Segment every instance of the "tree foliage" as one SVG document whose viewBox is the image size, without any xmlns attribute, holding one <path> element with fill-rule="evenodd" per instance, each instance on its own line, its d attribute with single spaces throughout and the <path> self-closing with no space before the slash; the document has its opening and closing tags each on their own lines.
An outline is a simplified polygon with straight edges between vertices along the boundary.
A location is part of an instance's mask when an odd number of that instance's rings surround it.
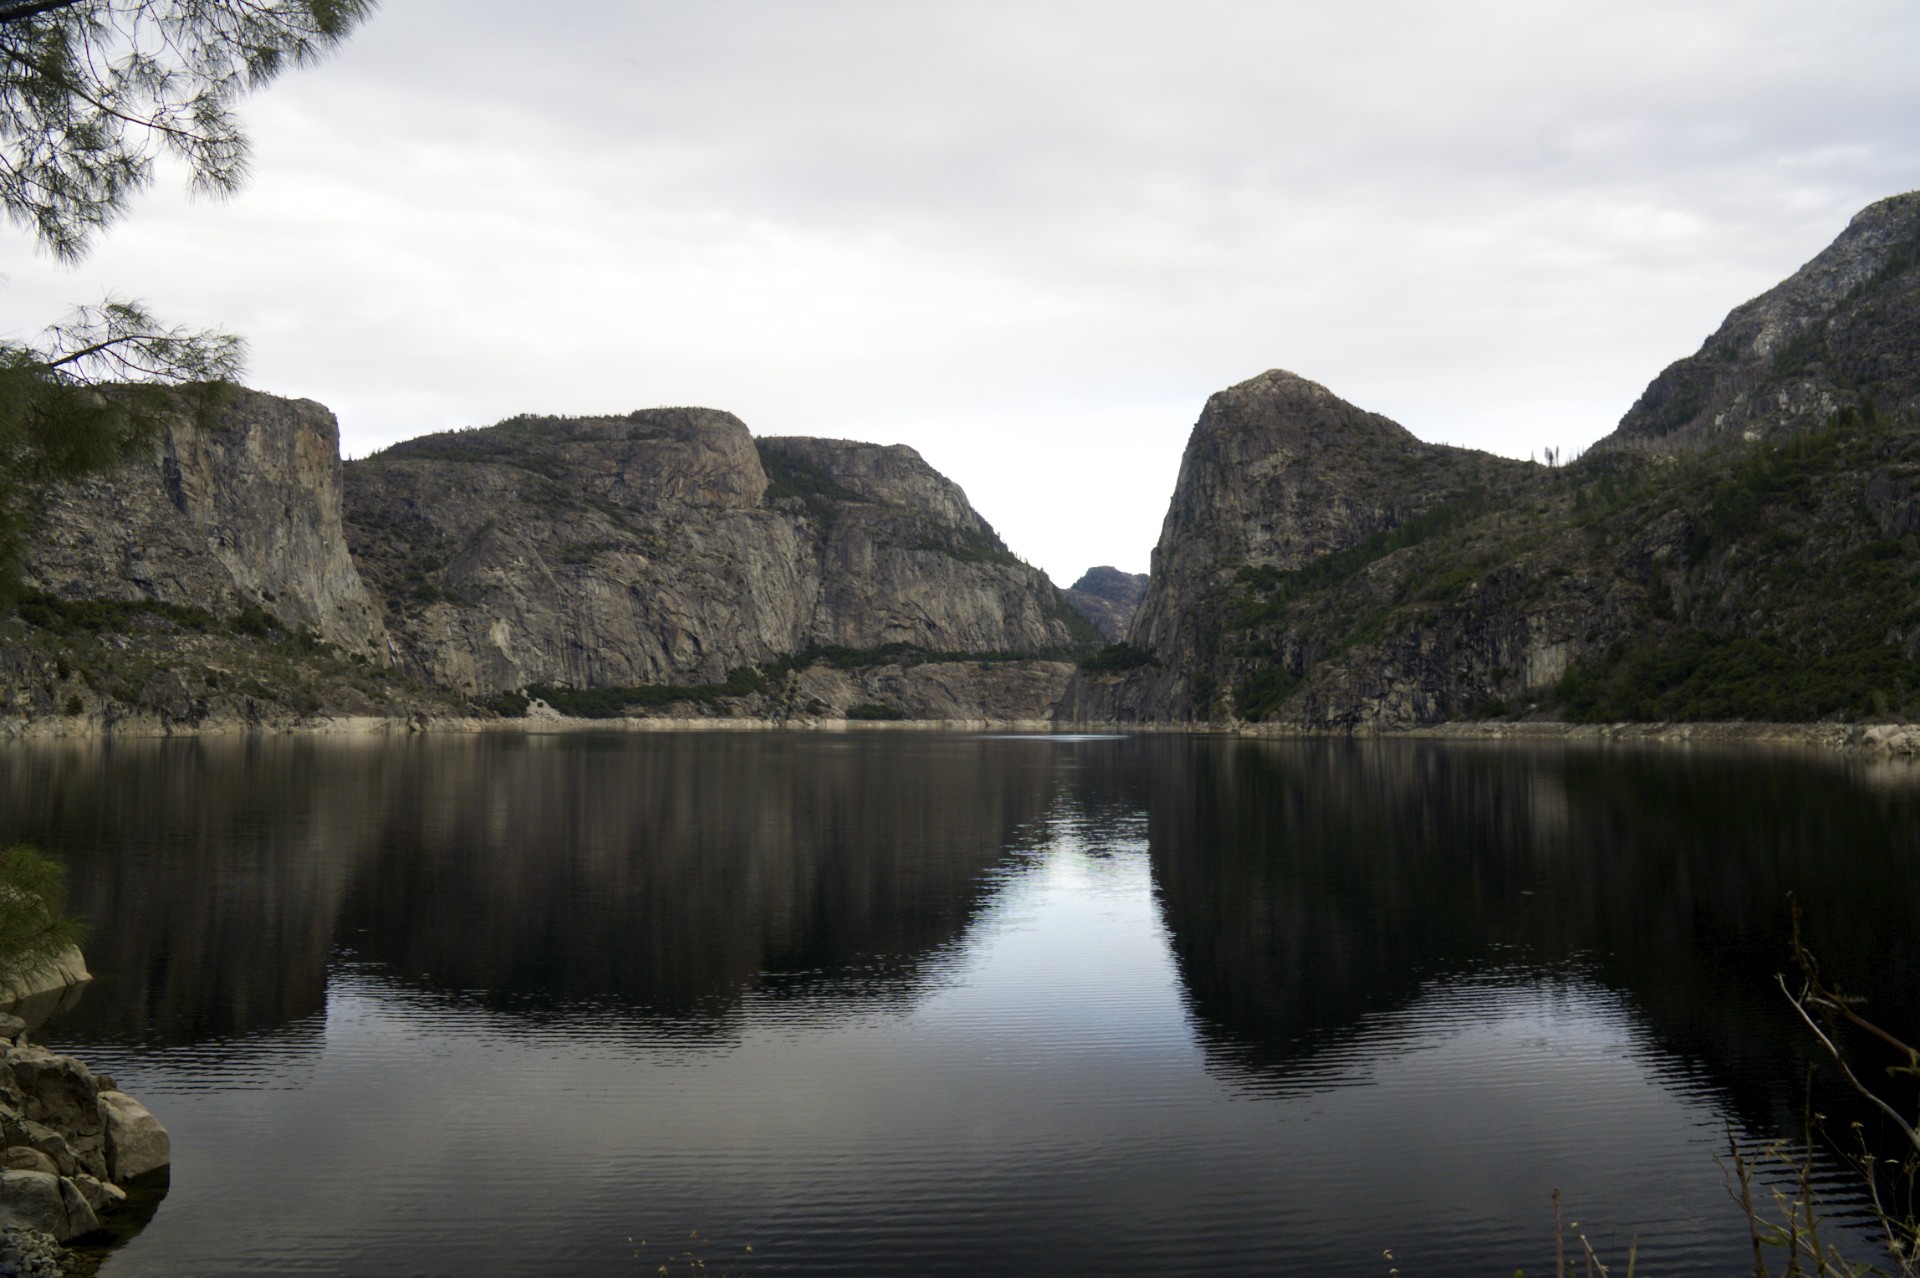
<svg viewBox="0 0 1920 1278">
<path fill-rule="evenodd" d="M 374 0 L 14 0 L 0 3 L 0 200 L 8 216 L 63 260 L 78 260 L 93 236 L 120 215 L 133 195 L 151 183 L 157 155 L 169 152 L 185 163 L 193 189 L 218 195 L 234 191 L 247 177 L 247 141 L 234 114 L 235 101 L 290 66 L 310 63 L 346 36 L 372 10 Z"/>
<path fill-rule="evenodd" d="M 170 154 L 184 164 L 192 189 L 217 195 L 233 192 L 247 177 L 248 146 L 234 112 L 238 99 L 289 67 L 310 63 L 340 41 L 371 12 L 377 0 L 0 0 L 0 210 L 60 261 L 77 261 L 153 179 L 159 157 Z M 109 298 L 47 328 L 36 341 L 0 340 L 0 607 L 16 589 L 25 546 L 50 486 L 112 465 L 143 448 L 170 413 L 211 411 L 242 367 L 244 344 L 232 334 L 190 331 L 160 322 L 137 302 Z"/>
<path fill-rule="evenodd" d="M 9 983 L 49 970 L 61 955 L 84 939 L 85 928 L 65 911 L 64 866 L 27 844 L 17 844 L 0 850 L 0 983 Z"/>
<path fill-rule="evenodd" d="M 113 301 L 77 310 L 67 322 L 50 327 L 36 346 L 0 343 L 0 608 L 13 603 L 30 538 L 46 496 L 54 484 L 108 468 L 146 446 L 169 416 L 186 412 L 204 420 L 227 398 L 244 349 L 239 339 L 223 333 L 196 333 L 162 325 L 136 303 Z"/>
</svg>

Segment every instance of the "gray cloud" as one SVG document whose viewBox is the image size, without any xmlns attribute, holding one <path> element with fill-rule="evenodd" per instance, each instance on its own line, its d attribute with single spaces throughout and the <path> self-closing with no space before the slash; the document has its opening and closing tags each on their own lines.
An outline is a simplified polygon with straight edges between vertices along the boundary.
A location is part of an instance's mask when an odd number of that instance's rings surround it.
<svg viewBox="0 0 1920 1278">
<path fill-rule="evenodd" d="M 1291 368 L 1430 437 L 1522 455 L 1547 443 L 1577 447 L 1605 432 L 1659 367 L 1693 349 L 1724 313 L 1816 252 L 1860 205 L 1916 184 L 1920 13 L 1904 2 L 1547 5 L 1499 0 L 1438 6 L 1395 0 L 1334 6 L 1229 0 L 1206 3 L 581 3 L 554 5 L 394 0 L 330 65 L 286 79 L 250 106 L 259 177 L 228 205 L 196 205 L 160 190 L 75 273 L 14 252 L 4 323 L 18 333 L 110 284 L 186 321 L 223 323 L 253 338 L 255 383 L 330 403 L 354 452 L 442 426 L 482 424 L 516 411 L 597 411 L 690 401 L 734 409 L 761 433 L 825 433 L 912 443 L 961 482 L 1013 545 L 1063 579 L 1100 560 L 1144 568 L 1187 430 L 1207 393 L 1273 365 Z"/>
</svg>

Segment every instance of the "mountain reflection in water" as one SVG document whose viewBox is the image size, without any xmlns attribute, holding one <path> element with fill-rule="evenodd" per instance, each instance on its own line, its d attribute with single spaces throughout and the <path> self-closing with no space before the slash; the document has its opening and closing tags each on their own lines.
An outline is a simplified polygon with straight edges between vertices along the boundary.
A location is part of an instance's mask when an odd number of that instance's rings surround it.
<svg viewBox="0 0 1920 1278">
<path fill-rule="evenodd" d="M 1793 753 L 1383 742 L 1010 738 L 877 734 L 230 740 L 12 746 L 0 752 L 0 839 L 28 838 L 68 858 L 98 982 L 46 1039 L 112 1071 L 170 1121 L 180 1150 L 169 1200 L 104 1272 L 652 1272 L 667 1240 L 703 1230 L 710 1264 L 750 1273 L 1382 1271 L 1381 1248 L 1424 1275 L 1546 1269 L 1553 1184 L 1620 1254 L 1634 1235 L 1654 1272 L 1733 1271 L 1745 1239 L 1712 1160 L 1728 1123 L 1752 1140 L 1797 1131 L 1806 1046 L 1770 978 L 1782 966 L 1788 889 L 1799 894 L 1826 969 L 1891 1013 L 1920 1007 L 1920 789 L 1905 769 Z"/>
</svg>

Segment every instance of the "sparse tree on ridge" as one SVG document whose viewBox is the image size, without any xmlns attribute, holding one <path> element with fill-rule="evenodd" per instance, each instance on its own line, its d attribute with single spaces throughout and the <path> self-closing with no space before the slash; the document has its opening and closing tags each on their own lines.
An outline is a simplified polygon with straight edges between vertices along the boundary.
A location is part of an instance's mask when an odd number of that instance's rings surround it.
<svg viewBox="0 0 1920 1278">
<path fill-rule="evenodd" d="M 248 175 L 248 143 L 234 112 L 239 99 L 288 68 L 315 62 L 370 14 L 378 0 L 0 0 L 0 210 L 58 260 L 76 262 L 153 180 L 159 156 L 170 155 L 185 165 L 191 189 L 216 196 L 234 192 Z M 0 608 L 17 589 L 23 552 L 40 502 L 51 484 L 110 466 L 140 448 L 170 411 L 211 409 L 241 368 L 245 344 L 230 333 L 191 331 L 159 322 L 140 303 L 112 298 L 80 309 L 33 340 L 0 339 Z"/>
</svg>

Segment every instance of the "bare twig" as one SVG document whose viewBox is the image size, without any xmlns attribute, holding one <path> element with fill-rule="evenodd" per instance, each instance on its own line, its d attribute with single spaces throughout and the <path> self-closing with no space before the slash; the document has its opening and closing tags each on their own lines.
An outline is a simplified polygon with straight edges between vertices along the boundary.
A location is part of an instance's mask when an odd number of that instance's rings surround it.
<svg viewBox="0 0 1920 1278">
<path fill-rule="evenodd" d="M 1801 1018 L 1835 1062 L 1850 1085 L 1862 1096 L 1882 1112 L 1899 1128 L 1916 1150 L 1920 1150 L 1920 1133 L 1888 1103 L 1858 1079 L 1839 1048 L 1808 1013 L 1804 995 L 1796 996 L 1788 986 L 1783 974 L 1776 974 L 1776 980 Z"/>
<path fill-rule="evenodd" d="M 1552 1193 L 1554 1208 L 1555 1262 L 1555 1278 L 1567 1278 L 1567 1270 L 1565 1262 L 1564 1236 L 1562 1222 L 1562 1206 L 1560 1189 L 1556 1187 Z"/>
<path fill-rule="evenodd" d="M 1730 1154 L 1739 1188 L 1739 1201 L 1747 1221 L 1752 1249 L 1754 1278 L 1772 1278 L 1764 1262 L 1763 1244 L 1760 1232 L 1760 1219 L 1751 1198 L 1751 1171 L 1739 1149 L 1730 1124 L 1727 1130 Z"/>
</svg>

